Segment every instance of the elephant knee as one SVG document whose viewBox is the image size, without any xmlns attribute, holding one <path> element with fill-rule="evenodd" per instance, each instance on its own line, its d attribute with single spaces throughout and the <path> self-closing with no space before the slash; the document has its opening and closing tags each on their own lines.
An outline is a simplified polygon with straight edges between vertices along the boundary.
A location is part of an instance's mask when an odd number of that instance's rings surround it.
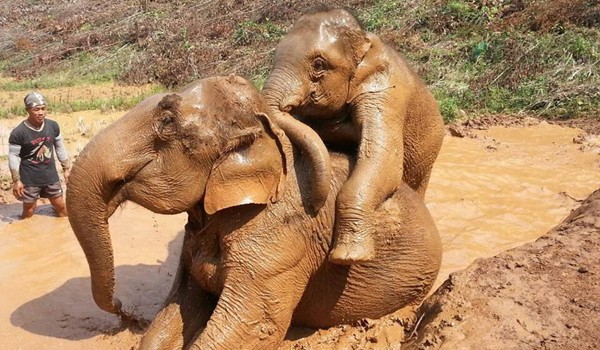
<svg viewBox="0 0 600 350">
<path fill-rule="evenodd" d="M 182 335 L 183 321 L 181 314 L 180 306 L 176 303 L 172 303 L 160 311 L 157 315 L 142 339 L 140 346 L 140 350 L 147 350 L 174 349 L 183 348 L 184 340 Z"/>
<path fill-rule="evenodd" d="M 139 348 L 141 350 L 160 350 L 181 349 L 185 346 L 182 338 L 175 338 L 168 334 L 157 334 L 147 333 L 143 338 Z M 164 329 L 162 333 L 169 332 Z"/>
</svg>

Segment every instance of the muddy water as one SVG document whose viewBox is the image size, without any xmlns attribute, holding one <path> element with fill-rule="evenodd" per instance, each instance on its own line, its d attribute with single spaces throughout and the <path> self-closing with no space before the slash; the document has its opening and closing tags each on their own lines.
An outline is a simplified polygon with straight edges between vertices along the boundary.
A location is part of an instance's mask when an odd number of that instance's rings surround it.
<svg viewBox="0 0 600 350">
<path fill-rule="evenodd" d="M 465 267 L 475 258 L 488 256 L 537 238 L 559 222 L 582 199 L 600 185 L 600 156 L 590 153 L 583 153 L 571 141 L 577 130 L 542 124 L 534 127 L 520 128 L 496 128 L 479 132 L 477 138 L 446 138 L 438 161 L 435 166 L 426 200 L 442 236 L 444 247 L 443 267 L 438 283 L 447 277 L 448 273 Z M 98 310 L 93 303 L 89 286 L 89 272 L 82 252 L 68 225 L 68 220 L 51 217 L 52 211 L 47 205 L 41 207 L 34 218 L 24 221 L 14 221 L 20 210 L 19 203 L 0 207 L 0 334 L 3 349 L 130 349 L 140 336 L 127 330 L 115 334 L 118 323 L 116 318 Z M 156 215 L 134 205 L 129 205 L 111 217 L 117 277 L 117 294 L 130 309 L 145 318 L 151 318 L 168 292 L 175 270 L 185 215 L 169 216 Z M 73 140 L 80 136 L 73 130 Z M 75 142 L 68 145 L 74 152 Z"/>
<path fill-rule="evenodd" d="M 427 204 L 435 220 L 443 240 L 444 254 L 438 284 L 442 282 L 450 272 L 466 267 L 470 262 L 479 257 L 487 257 L 535 239 L 556 225 L 585 197 L 600 186 L 600 158 L 597 154 L 581 152 L 572 141 L 578 130 L 543 123 L 537 126 L 524 128 L 492 127 L 489 131 L 478 131 L 478 139 L 446 137 L 440 156 L 435 165 L 426 198 Z"/>
<path fill-rule="evenodd" d="M 98 309 L 93 302 L 90 287 L 89 271 L 84 255 L 73 234 L 66 218 L 54 218 L 50 205 L 42 205 L 34 217 L 24 221 L 14 221 L 20 210 L 20 204 L 4 205 L 0 212 L 2 222 L 0 230 L 0 296 L 0 340 L 2 349 L 130 349 L 138 337 L 127 330 L 113 338 L 107 337 L 105 333 L 114 333 L 119 324 L 118 319 Z M 130 310 L 146 319 L 152 318 L 169 291 L 178 260 L 177 252 L 181 244 L 183 226 L 187 220 L 185 215 L 165 216 L 154 214 L 134 205 L 128 205 L 109 220 L 115 252 L 117 295 Z"/>
</svg>

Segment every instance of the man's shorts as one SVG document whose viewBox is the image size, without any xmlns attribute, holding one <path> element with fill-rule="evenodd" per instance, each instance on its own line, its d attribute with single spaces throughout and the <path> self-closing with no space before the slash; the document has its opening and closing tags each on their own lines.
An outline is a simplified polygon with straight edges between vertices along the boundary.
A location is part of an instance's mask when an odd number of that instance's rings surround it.
<svg viewBox="0 0 600 350">
<path fill-rule="evenodd" d="M 63 193 L 62 187 L 60 181 L 50 185 L 38 187 L 36 186 L 24 186 L 24 193 L 23 197 L 19 198 L 22 202 L 27 203 L 33 203 L 41 197 L 50 199 L 60 197 Z"/>
</svg>

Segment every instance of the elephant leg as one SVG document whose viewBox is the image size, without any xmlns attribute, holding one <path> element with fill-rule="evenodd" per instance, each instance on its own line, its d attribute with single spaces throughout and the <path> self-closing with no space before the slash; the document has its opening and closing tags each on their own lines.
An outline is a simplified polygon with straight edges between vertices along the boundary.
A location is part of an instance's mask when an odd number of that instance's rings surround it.
<svg viewBox="0 0 600 350">
<path fill-rule="evenodd" d="M 285 336 L 290 324 L 294 309 L 302 294 L 304 283 L 298 282 L 296 272 L 286 272 L 263 285 L 255 285 L 248 288 L 243 288 L 252 281 L 239 281 L 243 284 L 235 284 L 224 290 L 214 312 L 205 329 L 199 336 L 190 349 L 203 350 L 240 350 L 242 343 L 245 350 L 262 350 L 277 349 Z M 290 281 L 294 282 L 290 287 Z"/>
<path fill-rule="evenodd" d="M 207 350 L 236 350 L 242 348 L 246 350 L 260 350 L 277 349 L 284 338 L 291 321 L 293 312 L 301 297 L 310 277 L 310 260 L 306 255 L 306 247 L 302 247 L 301 237 L 295 237 L 294 247 L 290 249 L 290 238 L 278 240 L 276 235 L 269 234 L 263 247 L 257 246 L 244 257 L 223 263 L 227 275 L 224 284 L 224 288 L 214 312 L 203 331 L 192 345 L 190 349 Z M 261 251 L 266 253 L 258 257 L 252 252 Z"/>
<path fill-rule="evenodd" d="M 418 176 L 414 176 L 414 174 L 404 174 L 403 181 L 418 194 L 421 199 L 424 199 L 433 166 L 433 163 L 431 165 L 420 170 Z M 410 166 L 408 163 L 406 167 Z"/>
<path fill-rule="evenodd" d="M 403 181 L 407 184 L 423 199 L 425 195 L 434 165 L 441 149 L 445 130 L 444 132 L 443 124 L 439 125 L 433 124 L 427 126 L 428 134 L 424 135 L 418 135 L 420 138 L 413 135 L 409 138 L 404 140 L 405 145 L 404 164 Z M 427 116 L 431 119 L 435 118 Z"/>
<path fill-rule="evenodd" d="M 433 167 L 429 167 L 429 169 L 427 169 L 427 173 L 426 173 L 416 189 L 415 190 L 418 195 L 423 199 L 424 199 L 426 190 L 427 188 L 431 173 L 431 168 Z"/>
<path fill-rule="evenodd" d="M 404 148 L 403 141 L 403 118 L 396 111 L 385 105 L 375 96 L 369 96 L 361 99 L 355 108 L 354 119 L 362 133 L 356 164 L 349 177 L 340 190 L 336 200 L 336 212 L 334 238 L 329 257 L 330 262 L 343 265 L 358 264 L 373 260 L 375 256 L 374 225 L 378 224 L 371 221 L 374 211 L 402 185 Z"/>
<path fill-rule="evenodd" d="M 175 283 L 172 291 L 163 308 L 157 315 L 149 327 L 142 340 L 140 350 L 177 349 L 181 349 L 185 348 L 199 331 L 205 326 L 207 321 L 212 313 L 216 304 L 216 298 L 202 290 L 193 280 L 187 271 L 177 272 L 180 276 Z"/>
</svg>

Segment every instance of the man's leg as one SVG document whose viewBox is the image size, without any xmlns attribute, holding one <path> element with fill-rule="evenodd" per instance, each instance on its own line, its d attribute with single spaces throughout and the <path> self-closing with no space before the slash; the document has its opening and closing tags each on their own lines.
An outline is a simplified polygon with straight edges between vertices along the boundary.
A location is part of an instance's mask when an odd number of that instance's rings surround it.
<svg viewBox="0 0 600 350">
<path fill-rule="evenodd" d="M 32 217 L 37 204 L 37 200 L 33 202 L 23 202 L 23 209 L 21 217 L 21 219 L 24 219 Z"/>
<path fill-rule="evenodd" d="M 53 198 L 49 198 L 49 200 L 51 204 L 55 210 L 58 217 L 65 217 L 67 216 L 67 212 L 64 198 L 61 194 L 61 196 Z"/>
<path fill-rule="evenodd" d="M 40 195 L 41 191 L 41 187 L 29 186 L 24 187 L 23 195 L 20 199 L 23 203 L 23 209 L 21 217 L 21 219 L 29 218 L 34 215 L 34 211 L 37 205 L 37 201 Z"/>
<path fill-rule="evenodd" d="M 48 198 L 56 213 L 58 217 L 66 217 L 67 213 L 65 201 L 63 195 L 63 191 L 60 182 L 58 182 L 44 187 L 43 186 L 40 196 L 46 198 Z"/>
</svg>

